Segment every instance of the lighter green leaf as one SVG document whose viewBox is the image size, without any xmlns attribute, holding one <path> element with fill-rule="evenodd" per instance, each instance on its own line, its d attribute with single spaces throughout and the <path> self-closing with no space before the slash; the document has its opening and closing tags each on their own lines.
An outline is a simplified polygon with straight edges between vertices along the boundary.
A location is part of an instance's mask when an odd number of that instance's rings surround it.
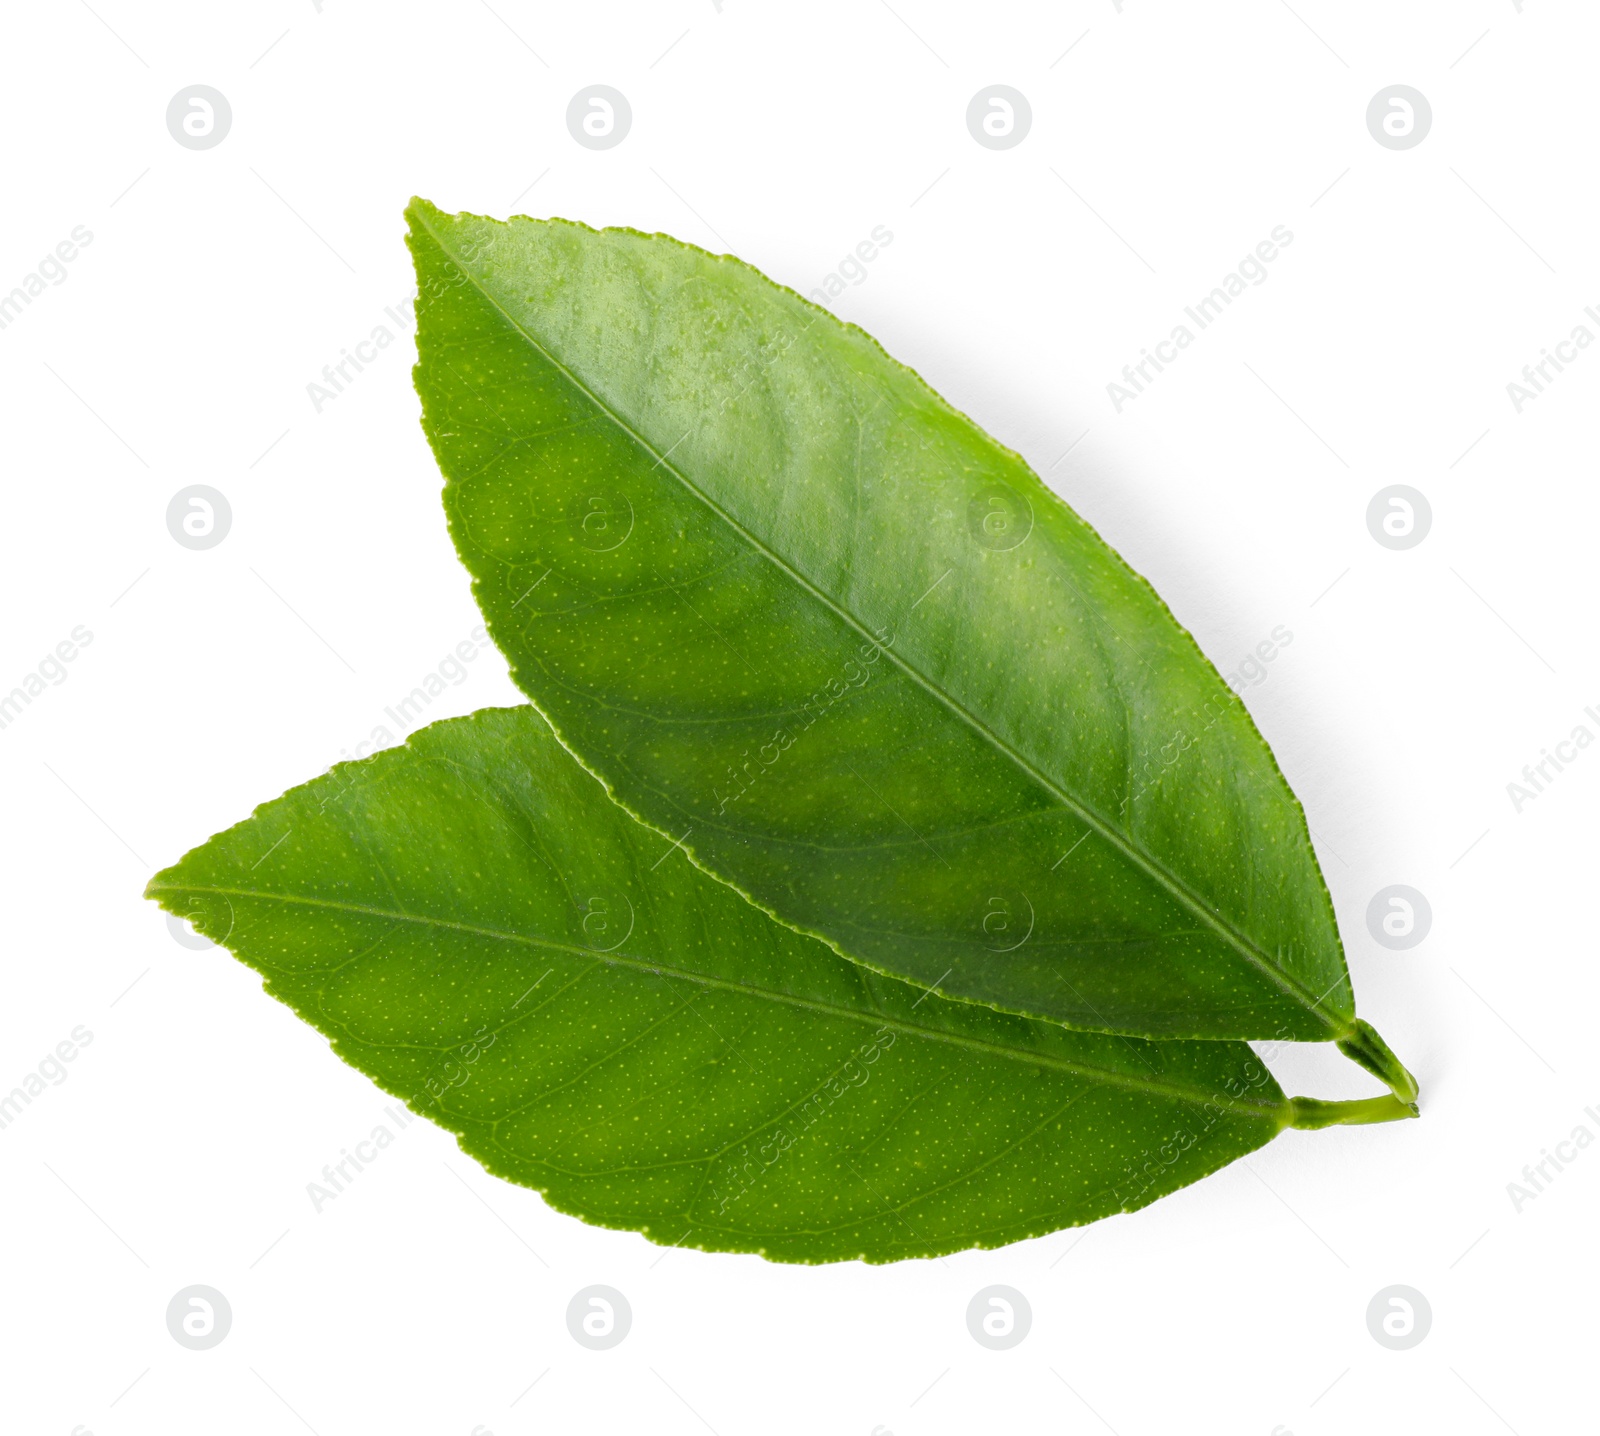
<svg viewBox="0 0 1600 1436">
<path fill-rule="evenodd" d="M 268 991 L 329 1037 L 338 1055 L 451 1131 L 489 1171 L 539 1190 L 551 1205 L 600 1225 L 637 1230 L 658 1242 L 796 1261 L 891 1260 L 1001 1244 L 1142 1206 L 1263 1145 L 1285 1126 L 1402 1115 L 1391 1097 L 1360 1105 L 1290 1101 L 1243 1042 L 1153 1042 L 1080 1033 L 962 1003 L 875 974 L 782 925 L 660 845 L 563 752 L 535 710 L 520 707 L 435 723 L 400 747 L 336 769 L 268 804 L 152 879 L 148 893 L 262 974 Z"/>
<path fill-rule="evenodd" d="M 1298 804 L 1244 708 L 1154 592 L 1025 466 L 872 341 L 741 263 L 659 236 L 573 224 L 446 215 L 420 199 L 408 210 L 420 288 L 418 385 L 457 549 L 518 683 L 622 804 L 769 911 L 869 966 L 969 1000 L 1086 1029 L 1152 1036 L 1332 1038 L 1363 1046 L 1333 911 Z"/>
</svg>

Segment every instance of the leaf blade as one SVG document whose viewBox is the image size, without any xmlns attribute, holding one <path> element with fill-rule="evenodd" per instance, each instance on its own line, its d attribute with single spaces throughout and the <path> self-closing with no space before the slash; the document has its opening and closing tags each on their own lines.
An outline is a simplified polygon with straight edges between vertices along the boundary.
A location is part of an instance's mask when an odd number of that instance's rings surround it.
<svg viewBox="0 0 1600 1436">
<path fill-rule="evenodd" d="M 569 759 L 531 708 L 438 722 L 396 747 L 292 790 L 153 878 L 148 893 L 264 974 L 269 991 L 330 1037 L 339 1056 L 454 1132 L 475 1160 L 589 1222 L 643 1231 L 655 1241 L 797 1261 L 892 1260 L 1001 1243 L 1143 1205 L 1262 1145 L 1291 1121 L 1290 1104 L 1243 1043 L 1153 1043 L 1083 1034 L 948 1001 L 861 968 L 770 919 L 686 862 L 652 868 L 658 844 Z"/>
<path fill-rule="evenodd" d="M 458 552 L 515 678 L 618 801 L 774 915 L 870 966 L 969 1000 L 1091 1029 L 1159 1036 L 1338 1038 L 1355 1018 L 1342 947 L 1300 808 L 1244 709 L 1149 588 L 1025 468 L 869 340 L 739 264 L 662 238 L 551 222 L 448 217 L 419 201 L 408 211 L 419 276 L 419 388 Z M 917 581 L 870 557 L 902 552 Z"/>
</svg>

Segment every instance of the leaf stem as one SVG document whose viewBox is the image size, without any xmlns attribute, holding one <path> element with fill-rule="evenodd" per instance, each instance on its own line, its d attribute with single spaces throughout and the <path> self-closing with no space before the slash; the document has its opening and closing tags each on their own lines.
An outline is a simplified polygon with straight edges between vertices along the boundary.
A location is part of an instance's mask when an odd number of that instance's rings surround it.
<svg viewBox="0 0 1600 1436">
<path fill-rule="evenodd" d="M 1288 1126 L 1298 1129 L 1315 1129 L 1333 1125 L 1360 1125 L 1413 1118 L 1421 1115 L 1415 1101 L 1403 1101 L 1391 1093 L 1379 1097 L 1347 1101 L 1328 1101 L 1304 1097 L 1290 1098 L 1290 1116 Z"/>
<path fill-rule="evenodd" d="M 1398 1102 L 1415 1105 L 1418 1094 L 1418 1084 L 1377 1031 L 1365 1021 L 1358 1019 L 1336 1043 L 1340 1051 L 1388 1085 Z"/>
</svg>

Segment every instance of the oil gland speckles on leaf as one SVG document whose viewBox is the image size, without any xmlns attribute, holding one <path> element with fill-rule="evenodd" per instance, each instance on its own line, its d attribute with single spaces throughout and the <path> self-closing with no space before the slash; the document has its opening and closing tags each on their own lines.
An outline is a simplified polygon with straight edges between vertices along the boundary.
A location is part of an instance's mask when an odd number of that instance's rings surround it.
<svg viewBox="0 0 1600 1436">
<path fill-rule="evenodd" d="M 261 973 L 267 991 L 329 1037 L 335 1052 L 415 1112 L 443 1125 L 489 1172 L 538 1190 L 550 1205 L 600 1225 L 639 1231 L 665 1245 L 757 1253 L 783 1261 L 892 1260 L 998 1245 L 1142 1207 L 1265 1145 L 1286 1128 L 1380 1119 L 1374 1106 L 1290 1100 L 1242 1041 L 1150 1041 L 1078 1032 L 964 1003 L 868 971 L 765 915 L 729 887 L 685 862 L 660 863 L 662 840 L 627 815 L 568 754 L 531 706 L 439 721 L 393 747 L 294 788 L 152 878 L 148 894 Z M 325 1189 L 341 1193 L 337 1162 Z"/>
<path fill-rule="evenodd" d="M 417 385 L 458 552 L 515 680 L 617 802 L 769 913 L 873 970 L 1018 1015 L 1127 1036 L 1333 1040 L 1410 1102 L 1416 1084 L 1356 1011 L 1337 923 L 1300 806 L 1241 701 L 1153 591 L 1025 465 L 862 333 L 741 263 L 663 236 L 563 222 L 450 215 L 419 199 L 407 211 L 419 288 Z M 573 550 L 559 523 L 599 476 L 633 517 L 626 545 L 604 554 Z M 986 906 L 996 894 L 1028 896 L 1028 940 L 998 955 Z M 815 726 L 771 765 L 750 759 L 800 715 Z M 865 682 L 840 678 L 875 635 L 893 635 Z M 535 607 L 519 604 L 530 575 L 545 575 Z"/>
<path fill-rule="evenodd" d="M 1299 806 L 1240 701 L 1149 587 L 1024 465 L 869 339 L 742 264 L 659 236 L 524 219 L 504 223 L 411 205 L 423 424 L 445 476 L 445 515 L 489 629 L 533 705 L 444 720 L 289 791 L 155 875 L 147 893 L 203 940 L 225 946 L 383 1091 L 449 1130 L 487 1171 L 536 1190 L 556 1209 L 665 1244 L 800 1262 L 897 1260 L 1000 1245 L 1140 1208 L 1297 1129 L 1414 1117 L 1416 1083 L 1355 1007 L 1336 923 Z M 1392 1089 L 1354 1102 L 1286 1096 L 1247 1039 L 1330 1040 Z M 1011 1288 L 984 1288 L 968 1315 L 974 1338 L 999 1350 L 1027 1336 L 1029 1308 Z M 575 1340 L 597 1347 L 627 1335 L 627 1301 L 609 1288 L 585 1288 L 568 1313 Z"/>
</svg>

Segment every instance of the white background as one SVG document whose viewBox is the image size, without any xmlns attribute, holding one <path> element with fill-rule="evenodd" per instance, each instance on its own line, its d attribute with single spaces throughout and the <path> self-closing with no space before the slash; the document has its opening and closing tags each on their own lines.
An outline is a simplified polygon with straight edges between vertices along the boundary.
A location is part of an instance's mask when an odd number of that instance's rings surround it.
<svg viewBox="0 0 1600 1436">
<path fill-rule="evenodd" d="M 1600 704 L 1593 642 L 1597 351 L 1586 352 L 1519 415 L 1505 386 L 1600 303 L 1593 88 L 1600 21 L 1576 0 L 1410 4 L 1073 0 L 1063 5 L 665 0 L 650 4 L 152 4 L 61 1 L 6 10 L 2 293 L 81 224 L 94 240 L 0 336 L 6 486 L 0 690 L 9 690 L 79 623 L 94 641 L 0 736 L 7 928 L 0 982 L 0 1089 L 9 1089 L 79 1023 L 94 1041 L 0 1136 L 5 1262 L 0 1427 L 22 1433 L 378 1432 L 1095 1433 L 1557 1432 L 1592 1427 L 1597 1149 L 1588 1149 L 1518 1213 L 1506 1187 L 1580 1123 L 1600 1135 L 1592 924 L 1594 748 L 1516 813 L 1505 786 Z M 319 415 L 305 387 L 412 290 L 400 210 L 414 191 L 448 208 L 634 225 L 736 253 L 804 293 L 878 224 L 895 237 L 835 306 L 1030 462 L 1159 589 L 1225 672 L 1279 624 L 1294 635 L 1246 698 L 1307 809 L 1338 909 L 1360 1004 L 1423 1080 L 1423 1121 L 1298 1134 L 1143 1212 L 998 1251 L 885 1267 L 798 1268 L 659 1248 L 546 1211 L 533 1193 L 491 1179 L 422 1121 L 317 1215 L 305 1186 L 380 1119 L 387 1101 L 222 952 L 184 949 L 140 892 L 149 872 L 352 749 L 478 620 L 446 535 L 411 383 L 409 330 Z M 1295 237 L 1255 286 L 1120 415 L 1105 387 L 1279 224 Z M 635 1324 L 613 1351 L 582 1350 L 565 1330 L 568 1298 L 594 1282 L 625 1292 Z M 983 1350 L 966 1332 L 966 1302 L 991 1282 L 1026 1293 L 1034 1326 L 1013 1351 Z M 633 130 L 609 152 L 577 146 L 563 118 L 574 91 L 598 81 L 629 97 Z M 233 1329 L 212 1351 L 186 1351 L 166 1331 L 167 1300 L 192 1282 L 226 1293 Z M 1030 98 L 1033 129 L 1013 150 L 983 149 L 965 129 L 968 99 L 996 81 Z M 1395 553 L 1368 535 L 1367 501 L 1391 482 L 1423 490 L 1434 514 L 1424 543 Z M 221 489 L 234 510 L 226 541 L 195 553 L 168 536 L 167 501 L 194 482 Z M 229 97 L 232 131 L 204 153 L 175 144 L 163 118 L 175 91 L 202 82 Z M 1393 953 L 1368 935 L 1366 905 L 1388 883 L 1418 887 L 1434 909 L 1426 941 Z M 1398 81 L 1429 97 L 1434 126 L 1415 149 L 1384 149 L 1365 127 L 1368 99 Z M 1368 1335 L 1368 1300 L 1396 1282 L 1425 1294 L 1434 1322 L 1420 1346 L 1394 1353 Z M 1273 1058 L 1286 1088 L 1331 1098 L 1375 1091 L 1361 1072 L 1321 1047 Z M 491 652 L 429 717 L 519 699 Z"/>
</svg>

